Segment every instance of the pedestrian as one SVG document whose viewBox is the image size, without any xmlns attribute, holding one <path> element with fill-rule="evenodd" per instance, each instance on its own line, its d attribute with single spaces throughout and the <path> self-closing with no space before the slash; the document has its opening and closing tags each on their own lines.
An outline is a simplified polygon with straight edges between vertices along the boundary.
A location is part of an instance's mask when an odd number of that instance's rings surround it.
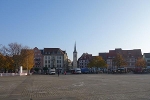
<svg viewBox="0 0 150 100">
<path fill-rule="evenodd" d="M 59 76 L 59 69 L 58 71 L 58 78 Z"/>
<path fill-rule="evenodd" d="M 66 76 L 66 71 L 64 73 Z"/>
</svg>

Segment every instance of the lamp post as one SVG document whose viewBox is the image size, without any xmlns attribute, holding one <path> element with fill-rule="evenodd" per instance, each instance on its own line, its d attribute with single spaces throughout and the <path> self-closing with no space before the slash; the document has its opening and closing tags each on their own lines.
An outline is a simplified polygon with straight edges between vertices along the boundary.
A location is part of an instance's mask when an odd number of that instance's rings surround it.
<svg viewBox="0 0 150 100">
<path fill-rule="evenodd" d="M 25 57 L 27 57 L 26 61 L 27 69 L 27 76 L 28 74 L 28 56 Z M 27 50 L 26 51 L 27 53 Z"/>
<path fill-rule="evenodd" d="M 55 63 L 54 65 L 55 61 L 55 58 L 53 56 L 52 61 L 52 68 L 55 68 Z"/>
</svg>

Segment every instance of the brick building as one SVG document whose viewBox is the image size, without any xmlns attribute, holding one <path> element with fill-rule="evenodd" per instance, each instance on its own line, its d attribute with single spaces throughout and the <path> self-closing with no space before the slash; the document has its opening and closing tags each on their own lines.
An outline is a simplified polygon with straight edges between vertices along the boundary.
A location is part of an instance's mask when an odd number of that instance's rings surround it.
<svg viewBox="0 0 150 100">
<path fill-rule="evenodd" d="M 115 58 L 117 54 L 121 54 L 125 61 L 126 61 L 127 65 L 123 67 L 125 67 L 129 69 L 135 68 L 135 64 L 137 59 L 140 58 L 142 58 L 142 54 L 141 49 L 126 50 L 122 50 L 121 48 L 117 48 L 114 50 L 109 50 L 109 52 L 107 53 L 99 53 L 99 57 L 100 55 L 106 62 L 108 66 L 108 69 L 116 69 L 116 67 L 113 61 L 114 57 Z"/>
<path fill-rule="evenodd" d="M 39 50 L 36 46 L 33 50 L 34 50 L 34 68 L 38 68 L 42 70 L 44 66 L 43 65 L 43 55 L 42 54 L 43 50 Z"/>
</svg>

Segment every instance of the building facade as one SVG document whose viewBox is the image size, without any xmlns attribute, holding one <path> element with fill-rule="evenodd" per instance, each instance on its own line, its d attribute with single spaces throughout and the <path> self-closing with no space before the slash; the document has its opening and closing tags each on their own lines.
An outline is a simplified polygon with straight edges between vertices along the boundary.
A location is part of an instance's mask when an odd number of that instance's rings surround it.
<svg viewBox="0 0 150 100">
<path fill-rule="evenodd" d="M 55 68 L 61 70 L 62 72 L 66 70 L 67 65 L 67 61 L 68 57 L 66 52 L 61 50 L 60 48 L 44 48 L 43 53 L 43 66 L 46 67 L 51 68 Z"/>
<path fill-rule="evenodd" d="M 34 50 L 34 68 L 38 68 L 42 70 L 44 66 L 43 65 L 43 59 L 42 50 L 40 50 L 36 47 L 32 50 Z"/>
<path fill-rule="evenodd" d="M 78 64 L 79 68 L 87 68 L 88 67 L 88 63 L 92 60 L 92 54 L 85 53 L 84 52 L 78 60 Z"/>
<path fill-rule="evenodd" d="M 107 60 L 106 60 L 108 67 L 108 69 L 116 69 L 116 67 L 113 61 L 113 58 L 114 60 L 117 54 L 121 54 L 127 64 L 127 65 L 123 67 L 126 67 L 128 69 L 132 69 L 136 67 L 135 65 L 138 58 L 142 58 L 142 54 L 141 49 L 126 50 L 122 50 L 121 48 L 118 48 L 114 50 L 109 50 L 109 53 L 107 53 Z"/>
</svg>

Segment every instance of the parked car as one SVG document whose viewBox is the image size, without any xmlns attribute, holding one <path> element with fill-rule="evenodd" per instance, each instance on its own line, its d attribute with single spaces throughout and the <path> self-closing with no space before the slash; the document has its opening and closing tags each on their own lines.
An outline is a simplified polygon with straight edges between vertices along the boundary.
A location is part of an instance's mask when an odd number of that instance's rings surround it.
<svg viewBox="0 0 150 100">
<path fill-rule="evenodd" d="M 126 73 L 125 68 L 118 68 L 117 71 L 117 73 Z"/>
<path fill-rule="evenodd" d="M 113 69 L 112 72 L 113 74 L 117 73 L 121 74 L 122 73 L 126 73 L 126 69 L 122 67 L 122 68 Z"/>
</svg>

